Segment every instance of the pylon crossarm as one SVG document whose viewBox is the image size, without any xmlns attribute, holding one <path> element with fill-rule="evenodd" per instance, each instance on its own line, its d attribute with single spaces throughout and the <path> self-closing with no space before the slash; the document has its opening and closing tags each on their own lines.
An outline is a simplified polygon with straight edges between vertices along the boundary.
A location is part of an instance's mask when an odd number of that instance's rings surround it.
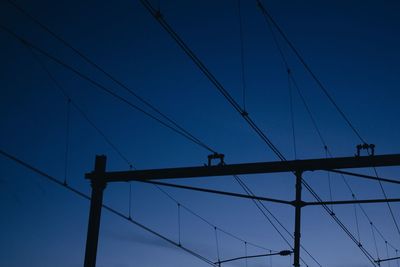
<svg viewBox="0 0 400 267">
<path fill-rule="evenodd" d="M 201 166 L 193 167 L 173 168 L 123 171 L 105 172 L 104 174 L 107 182 L 125 182 L 139 179 L 144 180 L 169 179 L 220 176 L 248 174 L 273 173 L 284 172 L 298 172 L 341 169 L 373 167 L 400 166 L 400 154 L 392 154 L 390 155 L 362 156 L 358 157 L 325 158 L 319 159 L 296 160 L 288 161 L 261 162 L 255 163 L 230 164 L 214 166 Z M 86 179 L 91 179 L 95 174 L 92 172 L 85 175 Z"/>
</svg>

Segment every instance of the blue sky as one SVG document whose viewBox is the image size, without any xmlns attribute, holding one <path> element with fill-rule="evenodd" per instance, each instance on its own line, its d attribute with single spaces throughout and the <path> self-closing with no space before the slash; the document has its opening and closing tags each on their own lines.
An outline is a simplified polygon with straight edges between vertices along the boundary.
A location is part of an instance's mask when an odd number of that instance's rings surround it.
<svg viewBox="0 0 400 267">
<path fill-rule="evenodd" d="M 1 56 L 0 67 L 1 95 L 0 100 L 1 148 L 62 181 L 65 175 L 65 157 L 68 101 L 40 65 L 46 67 L 76 105 L 70 105 L 67 174 L 68 185 L 90 194 L 90 185 L 83 174 L 92 170 L 95 154 L 104 154 L 108 156 L 107 170 L 126 170 L 130 167 L 82 115 L 76 106 L 93 122 L 135 168 L 140 169 L 204 165 L 209 152 L 129 107 L 38 52 L 33 51 L 0 29 Z M 138 1 L 19 1 L 19 5 L 84 54 L 215 150 L 225 154 L 227 163 L 273 161 L 278 159 L 249 127 Z M 395 1 L 264 1 L 265 5 L 362 136 L 370 143 L 374 143 L 378 154 L 400 153 L 398 116 L 400 112 L 398 100 L 400 5 Z M 87 201 L 4 158 L 0 158 L 0 193 L 2 216 L 0 221 L 0 266 L 82 266 L 84 253 L 89 205 Z M 242 1 L 244 65 L 246 84 L 246 109 L 259 126 L 288 159 L 294 159 L 288 78 L 268 27 L 255 1 Z M 238 103 L 243 104 L 239 29 L 237 1 L 160 1 L 159 6 L 164 17 L 211 71 Z M 105 210 L 102 217 L 97 266 L 204 266 L 204 263 Z M 289 248 L 251 201 L 165 188 L 166 192 L 213 224 L 250 242 L 275 251 Z M 308 207 L 303 210 L 302 245 L 324 266 L 372 266 L 359 250 L 320 207 Z M 302 93 L 313 113 L 322 135 L 334 156 L 353 156 L 360 142 L 283 41 L 278 38 Z M 0 3 L 0 23 L 134 104 L 151 111 L 124 90 L 44 31 L 6 1 Z M 359 207 L 350 206 L 334 207 L 336 214 L 374 257 L 396 256 L 393 247 L 386 250 L 385 241 L 400 249 L 400 239 L 386 205 L 372 204 L 362 206 L 385 240 L 371 226 Z M 178 205 L 152 185 L 131 183 L 131 214 L 133 218 L 173 240 L 178 241 Z M 181 213 L 181 243 L 215 262 L 218 258 L 214 229 L 182 208 Z M 298 94 L 292 90 L 297 159 L 325 157 L 325 151 Z M 243 180 L 257 195 L 292 200 L 294 195 L 294 177 L 290 174 L 243 176 Z M 104 202 L 127 215 L 129 208 L 129 184 L 108 184 Z M 172 181 L 178 183 L 244 193 L 231 176 Z M 220 259 L 245 255 L 245 243 L 218 232 Z M 378 183 L 345 177 L 358 198 L 383 198 Z M 327 173 L 317 172 L 304 176 L 323 199 L 330 199 Z M 293 231 L 293 209 L 279 204 L 265 204 L 289 231 Z M 330 176 L 333 199 L 351 199 L 351 194 L 339 175 Z M 290 266 L 292 257 L 272 257 L 272 266 Z M 378 169 L 380 176 L 397 178 L 399 168 Z M 270 258 L 248 260 L 248 266 L 271 266 Z M 384 184 L 388 197 L 398 197 L 398 187 Z M 266 252 L 248 244 L 248 255 Z M 392 206 L 395 219 L 399 220 L 400 206 L 396 202 Z M 318 265 L 302 251 L 306 263 L 310 266 Z M 223 266 L 246 266 L 242 261 Z M 312 201 L 311 195 L 304 190 L 304 198 Z M 356 170 L 371 175 L 372 169 Z"/>
</svg>

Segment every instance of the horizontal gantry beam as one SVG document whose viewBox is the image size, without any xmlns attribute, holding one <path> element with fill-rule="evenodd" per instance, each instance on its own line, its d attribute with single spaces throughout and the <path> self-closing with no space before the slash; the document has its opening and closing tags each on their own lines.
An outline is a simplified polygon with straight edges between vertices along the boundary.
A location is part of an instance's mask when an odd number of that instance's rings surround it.
<svg viewBox="0 0 400 267">
<path fill-rule="evenodd" d="M 112 172 L 106 172 L 101 174 L 104 179 L 108 182 L 112 182 L 138 180 L 147 180 L 185 178 L 234 175 L 267 173 L 290 172 L 300 172 L 322 170 L 344 169 L 355 168 L 394 166 L 400 166 L 400 154 L 391 154 L 387 155 L 364 156 L 332 158 L 284 161 L 249 163 L 212 166 L 187 167 L 143 170 L 118 171 Z M 90 180 L 99 175 L 91 171 L 84 176 Z"/>
</svg>

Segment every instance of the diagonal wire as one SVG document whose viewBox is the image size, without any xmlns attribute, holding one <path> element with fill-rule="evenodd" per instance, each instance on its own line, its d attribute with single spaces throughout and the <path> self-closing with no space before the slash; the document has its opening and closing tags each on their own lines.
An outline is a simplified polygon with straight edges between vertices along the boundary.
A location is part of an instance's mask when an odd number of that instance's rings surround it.
<svg viewBox="0 0 400 267">
<path fill-rule="evenodd" d="M 248 124 L 276 155 L 281 161 L 286 161 L 286 159 L 283 155 L 278 149 L 265 134 L 249 116 L 248 114 L 245 114 L 238 104 L 229 93 L 215 77 L 207 68 L 203 63 L 185 43 L 166 21 L 160 13 L 152 7 L 152 5 L 146 0 L 140 0 L 145 7 L 151 14 L 159 23 L 170 35 L 190 58 L 199 68 L 214 85 L 216 88 L 226 99 L 233 107 L 237 112 L 239 112 Z M 332 216 L 337 224 L 344 230 L 353 241 L 354 237 L 332 211 L 327 207 L 325 207 L 327 212 Z M 362 251 L 367 257 L 371 263 L 375 266 L 375 263 L 369 253 L 362 247 L 359 247 Z M 320 203 L 322 200 L 317 194 L 310 186 L 306 186 L 306 187 Z M 358 242 L 355 243 L 358 245 Z"/>
<path fill-rule="evenodd" d="M 300 53 L 293 44 L 288 38 L 282 29 L 277 23 L 272 16 L 266 9 L 260 0 L 256 0 L 257 4 L 265 18 L 269 20 L 277 30 L 282 37 L 292 50 L 301 63 L 309 73 L 316 82 L 320 88 L 324 93 L 340 114 L 355 134 L 363 143 L 366 143 L 357 130 L 345 114 L 336 103 L 333 98 L 325 87 L 322 83 L 317 77 L 303 58 Z"/>
<path fill-rule="evenodd" d="M 117 83 L 121 86 L 126 89 L 144 103 L 149 106 L 146 102 L 135 94 L 128 88 L 124 85 L 118 81 L 108 73 L 102 69 L 87 57 L 73 47 L 63 39 L 58 36 L 53 32 L 46 26 L 36 19 L 23 9 L 14 2 L 10 0 L 6 0 L 31 19 L 45 30 L 74 51 L 83 58 L 89 63 L 101 71 L 111 79 Z M 132 104 L 126 103 L 144 113 L 148 116 L 158 121 L 165 126 L 171 129 L 180 134 L 186 138 L 202 146 L 212 152 L 216 153 L 215 151 L 211 150 L 200 141 L 178 125 L 174 122 L 167 118 L 173 124 L 177 127 L 184 130 L 182 132 L 178 131 L 169 125 L 168 125 L 141 109 L 136 106 L 132 106 Z M 279 150 L 276 148 L 268 138 L 258 127 L 254 122 L 254 121 L 247 117 L 247 112 L 241 113 L 244 118 L 248 123 L 256 132 L 268 145 L 274 152 L 276 154 L 280 154 Z M 74 72 L 80 77 L 85 79 L 99 87 L 99 84 L 88 77 L 78 72 L 59 60 L 50 55 L 41 49 L 29 43 L 30 46 L 35 49 L 49 57 L 53 60 Z M 233 104 L 237 104 L 231 96 L 225 90 L 221 84 L 221 93 L 231 100 Z M 24 40 L 8 29 L 3 26 L 1 26 L 3 29 L 21 41 L 26 44 L 26 40 Z M 108 93 L 124 102 L 128 102 L 114 93 L 108 90 L 104 90 Z M 165 117 L 159 111 L 150 106 L 154 110 L 162 116 Z M 107 89 L 100 85 L 101 90 Z M 241 107 L 237 105 L 238 111 L 240 111 Z M 219 83 L 215 78 L 215 80 L 219 85 Z M 283 159 L 283 156 L 279 158 Z"/>
<path fill-rule="evenodd" d="M 44 63 L 29 47 L 28 51 L 29 50 L 32 54 L 34 58 L 39 64 L 46 73 L 51 80 L 55 85 L 62 93 L 75 108 L 85 119 L 104 139 L 119 156 L 132 168 L 132 164 L 127 158 L 110 139 L 106 136 L 102 130 L 96 126 L 96 125 L 88 116 L 79 106 L 75 101 L 73 101 L 65 89 L 61 85 L 46 66 Z M 186 206 L 180 203 L 163 189 L 157 185 L 155 185 L 160 191 L 166 195 L 173 201 L 180 206 L 189 212 L 202 220 L 213 227 L 217 227 L 198 214 L 193 211 Z M 267 249 L 259 245 L 247 241 L 217 226 L 218 230 L 242 242 L 246 242 L 251 245 L 263 249 Z M 131 218 L 131 186 L 130 184 L 129 201 L 129 213 L 128 218 Z"/>
<path fill-rule="evenodd" d="M 196 144 L 202 146 L 200 143 L 184 132 L 174 127 L 134 104 L 125 98 L 119 95 L 103 85 L 79 71 L 70 65 L 64 62 L 60 59 L 50 54 L 41 48 L 35 45 L 22 37 L 3 25 L 0 25 L 0 28 L 7 32 L 10 35 L 21 42 L 25 45 L 40 53 L 53 61 L 58 64 L 76 74 L 76 75 L 92 84 L 95 87 L 109 95 L 123 102 L 135 110 L 140 112 L 159 123 L 175 132 Z M 209 150 L 213 152 L 215 150 Z"/>
<path fill-rule="evenodd" d="M 324 148 L 327 155 L 326 156 L 332 157 L 332 155 L 328 148 L 327 144 L 320 130 L 311 110 L 306 101 L 293 75 L 290 76 L 290 77 L 305 108 L 310 118 L 314 128 L 315 129 Z M 268 26 L 274 41 L 276 47 L 280 55 L 284 65 L 288 73 L 292 74 L 291 69 L 284 53 L 273 30 L 271 23 L 269 18 L 265 17 Z M 352 195 L 353 199 L 357 199 L 352 189 L 349 184 L 346 180 L 342 173 L 341 176 Z M 359 205 L 367 219 L 372 223 L 368 216 L 363 208 L 359 202 L 358 206 Z M 357 213 L 355 213 L 356 222 L 358 237 L 360 236 L 359 233 Z M 332 199 L 332 194 L 331 189 L 330 182 L 329 180 L 329 186 L 330 196 Z M 385 196 L 385 199 L 387 199 L 385 192 L 382 190 Z M 381 237 L 387 242 L 383 236 Z M 378 176 L 377 172 L 375 176 Z M 375 172 L 377 170 L 374 168 Z M 333 210 L 333 206 L 331 209 Z"/>
<path fill-rule="evenodd" d="M 0 27 L 12 36 L 20 41 L 25 45 L 39 52 L 45 56 L 49 58 L 60 65 L 68 69 L 82 78 L 88 81 L 97 87 L 113 96 L 114 97 L 126 103 L 130 106 L 140 111 L 146 115 L 152 118 L 169 128 L 180 134 L 190 140 L 196 142 L 189 138 L 183 133 L 168 125 L 161 121 L 157 118 L 138 107 L 133 104 L 127 100 L 121 97 L 104 86 L 85 75 L 81 73 L 69 65 L 65 63 L 59 59 L 51 55 L 42 49 L 36 46 L 13 32 L 6 27 L 0 24 Z M 265 136 L 267 143 L 269 140 L 261 130 L 259 130 L 260 136 Z M 250 120 L 250 122 L 254 124 L 254 122 Z"/>
<path fill-rule="evenodd" d="M 267 23 L 271 22 L 288 45 L 294 53 L 304 67 L 309 73 L 320 88 L 347 124 L 362 143 L 366 144 L 365 139 L 361 136 L 359 132 L 356 128 L 351 122 L 342 109 L 340 108 L 326 88 L 311 69 L 309 65 L 305 61 L 303 57 L 302 57 L 300 53 L 289 39 L 282 29 L 277 23 L 272 16 L 266 9 L 263 5 L 260 0 L 256 0 L 257 4 L 261 11 L 264 16 Z M 389 202 L 386 202 L 387 206 L 396 229 L 400 236 L 400 228 L 394 215 L 393 211 Z M 379 185 L 385 199 L 387 199 L 387 196 L 382 184 L 379 180 Z M 374 172 L 377 178 L 379 176 L 376 168 L 373 168 Z"/>
<path fill-rule="evenodd" d="M 135 92 L 125 84 L 116 78 L 102 67 L 72 45 L 53 31 L 43 23 L 37 19 L 15 2 L 11 0 L 6 1 L 13 6 L 19 11 L 31 20 L 49 34 L 71 50 L 89 64 L 96 69 L 102 73 L 111 80 L 152 110 L 168 122 L 179 130 L 181 135 L 183 135 L 187 138 L 213 153 L 217 153 L 203 142 L 194 136 L 175 121 L 171 118 L 162 112 L 156 107 Z"/>
<path fill-rule="evenodd" d="M 103 204 L 101 207 L 115 215 L 128 221 L 129 222 L 162 239 L 174 246 L 181 249 L 212 266 L 216 266 L 212 261 L 201 255 L 186 247 L 180 245 L 174 241 L 157 232 L 135 220 L 127 216 L 113 208 L 107 205 Z M 9 153 L 1 149 L 0 150 L 0 154 L 4 157 L 15 162 L 33 172 L 47 179 L 46 180 L 56 184 L 88 200 L 91 200 L 90 196 L 89 196 L 82 192 L 68 185 L 65 185 L 63 182 L 41 170 Z"/>
</svg>

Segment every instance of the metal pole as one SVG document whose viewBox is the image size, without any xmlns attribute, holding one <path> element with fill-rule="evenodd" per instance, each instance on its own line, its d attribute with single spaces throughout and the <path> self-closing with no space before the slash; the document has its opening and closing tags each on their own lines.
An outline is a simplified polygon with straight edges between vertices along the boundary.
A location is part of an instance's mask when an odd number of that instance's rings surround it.
<svg viewBox="0 0 400 267">
<path fill-rule="evenodd" d="M 91 179 L 92 192 L 91 196 L 90 211 L 89 218 L 87 235 L 85 256 L 84 267 L 96 267 L 96 262 L 97 250 L 100 225 L 101 212 L 103 197 L 103 192 L 106 186 L 106 181 L 104 175 L 106 167 L 106 156 L 102 155 L 97 155 L 95 161 L 94 175 Z"/>
<path fill-rule="evenodd" d="M 301 225 L 301 209 L 303 205 L 302 198 L 301 200 L 302 180 L 302 172 L 300 171 L 296 171 L 295 176 L 296 174 L 296 183 L 295 187 L 296 191 L 295 194 L 296 198 L 294 203 L 295 207 L 295 217 L 294 238 L 294 259 L 293 266 L 295 267 L 299 267 L 300 265 L 300 239 L 301 233 L 300 235 Z"/>
</svg>

